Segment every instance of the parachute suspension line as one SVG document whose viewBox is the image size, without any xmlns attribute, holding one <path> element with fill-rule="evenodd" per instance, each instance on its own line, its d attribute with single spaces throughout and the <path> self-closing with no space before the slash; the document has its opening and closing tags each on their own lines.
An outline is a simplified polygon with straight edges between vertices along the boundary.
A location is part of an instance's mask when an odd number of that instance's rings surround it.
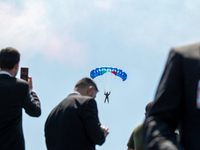
<svg viewBox="0 0 200 150">
<path fill-rule="evenodd" d="M 113 73 L 109 72 L 110 76 L 109 79 L 110 77 L 110 87 L 109 91 L 113 90 L 114 86 L 115 88 L 117 84 L 116 83 L 116 82 L 118 79 Z"/>
<path fill-rule="evenodd" d="M 104 86 L 104 80 L 102 76 L 102 75 L 98 76 L 97 78 L 103 90 Z M 101 69 L 99 67 L 99 71 L 101 74 Z"/>
<path fill-rule="evenodd" d="M 109 78 L 109 87 L 108 85 L 109 88 L 107 92 L 110 92 L 112 88 L 112 78 L 113 80 L 111 71 L 107 73 L 109 76 L 108 80 Z"/>
<path fill-rule="evenodd" d="M 108 71 L 106 74 L 105 72 L 104 79 L 105 83 L 104 81 L 105 88 L 104 89 L 105 91 L 103 92 L 109 92 L 110 88 L 110 82 L 109 77 L 110 79 Z"/>
<path fill-rule="evenodd" d="M 112 86 L 111 90 L 113 90 L 113 88 L 120 85 L 122 81 L 122 79 L 120 78 L 115 78 L 113 82 L 113 86 Z"/>
<path fill-rule="evenodd" d="M 98 82 L 96 83 L 99 83 L 100 86 L 103 90 L 104 86 L 104 83 L 102 77 L 98 77 L 94 79 Z"/>
</svg>

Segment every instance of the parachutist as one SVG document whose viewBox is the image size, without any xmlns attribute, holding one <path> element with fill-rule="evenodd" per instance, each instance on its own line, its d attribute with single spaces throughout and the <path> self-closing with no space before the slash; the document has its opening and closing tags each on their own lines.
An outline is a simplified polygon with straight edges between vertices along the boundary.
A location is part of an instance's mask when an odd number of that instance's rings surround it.
<svg viewBox="0 0 200 150">
<path fill-rule="evenodd" d="M 104 92 L 105 97 L 106 95 L 104 103 L 106 102 L 106 99 L 109 104 L 109 98 L 107 97 L 111 94 L 110 90 L 108 94 L 108 92 Z"/>
</svg>

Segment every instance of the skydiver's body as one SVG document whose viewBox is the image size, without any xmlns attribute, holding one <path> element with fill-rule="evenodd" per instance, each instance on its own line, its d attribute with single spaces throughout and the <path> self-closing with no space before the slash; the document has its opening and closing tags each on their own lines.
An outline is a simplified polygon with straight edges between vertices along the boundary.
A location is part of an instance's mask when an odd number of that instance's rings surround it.
<svg viewBox="0 0 200 150">
<path fill-rule="evenodd" d="M 108 96 L 109 96 L 111 92 L 109 90 L 109 94 L 107 91 L 106 93 L 104 92 L 105 97 L 106 95 L 104 103 L 106 102 L 106 99 L 109 104 L 109 100 Z"/>
</svg>

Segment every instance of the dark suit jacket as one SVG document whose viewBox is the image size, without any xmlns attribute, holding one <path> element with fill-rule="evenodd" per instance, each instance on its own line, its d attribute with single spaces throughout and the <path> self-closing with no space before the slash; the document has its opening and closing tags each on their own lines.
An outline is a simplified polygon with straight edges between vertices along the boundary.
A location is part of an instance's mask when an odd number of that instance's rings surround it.
<svg viewBox="0 0 200 150">
<path fill-rule="evenodd" d="M 200 150 L 200 109 L 197 109 L 197 103 L 196 105 L 197 95 L 197 91 L 198 83 L 200 79 L 200 43 L 196 43 L 194 44 L 175 48 L 171 50 L 164 72 L 157 90 L 154 103 L 144 124 L 144 135 L 146 147 L 147 150 L 173 150 L 177 149 L 196 150 Z M 180 137 L 180 144 L 178 144 L 173 136 L 174 130 L 179 127 Z"/>
<path fill-rule="evenodd" d="M 175 48 L 171 50 L 164 72 L 159 85 L 157 91 L 155 98 L 154 103 L 144 124 L 144 134 L 146 149 L 149 150 L 173 150 L 177 149 L 196 150 L 200 149 L 199 143 L 200 139 L 200 109 L 197 109 L 197 91 L 198 83 L 200 79 L 200 43 L 196 43 L 194 44 Z M 174 136 L 174 130 L 179 127 L 180 137 L 180 144 L 176 143 Z"/>
<path fill-rule="evenodd" d="M 45 131 L 46 143 L 48 150 L 94 150 L 96 144 L 100 145 L 104 143 L 105 139 L 104 134 L 105 133 L 101 130 L 99 121 L 96 101 L 92 98 L 87 96 L 83 96 L 76 94 L 70 94 L 67 98 L 62 101 L 59 105 L 54 108 L 48 117 L 46 121 L 45 127 Z"/>
<path fill-rule="evenodd" d="M 30 95 L 29 92 L 29 87 L 27 82 L 20 79 L 15 78 L 5 74 L 0 74 L 0 150 L 24 150 L 25 148 L 23 133 L 22 128 L 22 109 L 23 107 L 28 115 L 32 116 L 36 116 L 34 117 L 40 116 L 41 112 L 40 108 L 40 104 L 39 100 L 34 92 L 33 91 Z"/>
</svg>

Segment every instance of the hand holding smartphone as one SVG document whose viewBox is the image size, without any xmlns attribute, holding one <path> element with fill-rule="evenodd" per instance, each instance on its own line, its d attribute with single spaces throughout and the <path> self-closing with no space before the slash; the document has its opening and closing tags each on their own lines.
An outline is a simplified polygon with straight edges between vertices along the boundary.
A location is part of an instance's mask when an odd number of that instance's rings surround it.
<svg viewBox="0 0 200 150">
<path fill-rule="evenodd" d="M 26 67 L 21 67 L 21 71 L 20 78 L 25 80 L 28 81 L 28 69 L 30 68 Z"/>
</svg>

